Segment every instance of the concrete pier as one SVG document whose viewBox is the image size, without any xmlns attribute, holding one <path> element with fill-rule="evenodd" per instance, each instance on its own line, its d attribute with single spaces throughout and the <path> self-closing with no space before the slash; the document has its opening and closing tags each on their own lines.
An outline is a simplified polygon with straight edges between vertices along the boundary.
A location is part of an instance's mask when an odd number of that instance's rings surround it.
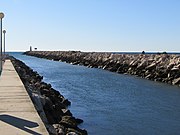
<svg viewBox="0 0 180 135">
<path fill-rule="evenodd" d="M 30 134 L 37 135 L 48 135 L 48 133 L 42 121 L 34 107 L 34 106 L 22 82 L 14 68 L 10 60 L 6 60 L 4 64 L 2 73 L 0 79 L 0 135 L 26 135 Z"/>
</svg>

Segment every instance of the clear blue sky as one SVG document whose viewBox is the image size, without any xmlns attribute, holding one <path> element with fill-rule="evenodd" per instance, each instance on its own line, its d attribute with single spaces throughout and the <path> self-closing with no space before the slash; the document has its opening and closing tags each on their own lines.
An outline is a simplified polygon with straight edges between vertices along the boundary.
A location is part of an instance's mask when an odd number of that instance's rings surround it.
<svg viewBox="0 0 180 135">
<path fill-rule="evenodd" d="M 30 45 L 36 47 L 40 50 L 69 50 L 92 51 L 143 51 L 141 50 L 150 51 L 171 51 L 180 52 L 180 0 L 0 0 L 0 12 L 5 12 L 5 17 L 3 20 L 3 26 L 7 31 L 7 51 L 22 50 L 28 50 Z"/>
</svg>

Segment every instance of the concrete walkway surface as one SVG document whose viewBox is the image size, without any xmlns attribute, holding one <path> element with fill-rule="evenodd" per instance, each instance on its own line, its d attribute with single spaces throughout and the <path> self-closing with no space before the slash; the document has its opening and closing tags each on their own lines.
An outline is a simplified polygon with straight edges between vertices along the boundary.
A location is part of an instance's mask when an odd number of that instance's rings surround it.
<svg viewBox="0 0 180 135">
<path fill-rule="evenodd" d="M 14 68 L 10 60 L 6 60 L 4 64 L 2 73 L 0 77 L 0 135 L 48 135 L 48 133 L 42 121 L 34 107 L 34 106 L 22 82 Z"/>
</svg>

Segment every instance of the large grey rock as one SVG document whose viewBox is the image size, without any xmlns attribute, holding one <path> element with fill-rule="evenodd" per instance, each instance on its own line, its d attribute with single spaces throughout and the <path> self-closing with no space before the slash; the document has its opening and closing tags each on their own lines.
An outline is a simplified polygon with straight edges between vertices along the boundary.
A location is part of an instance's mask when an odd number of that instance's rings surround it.
<svg viewBox="0 0 180 135">
<path fill-rule="evenodd" d="M 173 80 L 172 83 L 174 85 L 180 84 L 180 77 L 178 78 Z"/>
</svg>

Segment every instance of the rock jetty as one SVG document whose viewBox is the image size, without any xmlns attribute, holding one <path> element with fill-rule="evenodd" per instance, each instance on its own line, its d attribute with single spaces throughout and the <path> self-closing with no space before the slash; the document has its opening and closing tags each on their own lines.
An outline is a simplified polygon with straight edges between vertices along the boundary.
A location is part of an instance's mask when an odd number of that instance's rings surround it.
<svg viewBox="0 0 180 135">
<path fill-rule="evenodd" d="M 50 135 L 87 135 L 87 131 L 79 128 L 78 125 L 83 122 L 83 120 L 73 117 L 72 113 L 68 110 L 68 106 L 72 103 L 66 99 L 57 91 L 51 87 L 51 85 L 46 83 L 42 81 L 43 77 L 24 64 L 24 63 L 12 57 L 10 57 L 11 60 L 25 87 L 32 100 L 37 111 L 45 125 Z"/>
<path fill-rule="evenodd" d="M 69 51 L 28 51 L 24 53 L 24 54 L 41 58 L 44 58 L 57 61 L 61 61 L 69 63 L 78 65 L 82 65 L 93 68 L 100 68 L 114 72 L 134 75 L 151 80 L 156 81 L 157 81 L 180 86 L 180 55 L 166 54 L 159 54 L 161 53 L 155 54 L 121 54 L 107 53 L 91 52 Z"/>
</svg>

